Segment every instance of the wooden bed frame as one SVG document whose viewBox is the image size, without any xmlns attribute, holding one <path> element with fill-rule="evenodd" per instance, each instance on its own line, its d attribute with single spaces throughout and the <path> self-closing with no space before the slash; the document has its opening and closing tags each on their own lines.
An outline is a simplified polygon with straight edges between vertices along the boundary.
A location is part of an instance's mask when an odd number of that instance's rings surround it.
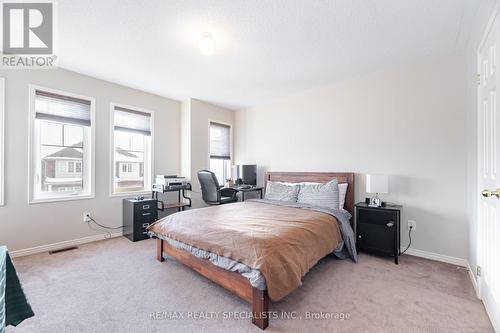
<svg viewBox="0 0 500 333">
<path fill-rule="evenodd" d="M 156 257 L 158 261 L 164 262 L 163 252 L 173 258 L 196 271 L 200 274 L 230 291 L 238 296 L 252 305 L 252 323 L 264 330 L 269 325 L 269 300 L 267 292 L 258 289 L 252 286 L 248 280 L 238 273 L 225 270 L 214 265 L 208 260 L 198 258 L 190 253 L 183 250 L 172 247 L 165 241 L 157 238 L 156 245 Z M 345 209 L 353 215 L 354 205 L 354 173 L 302 172 L 267 172 L 265 176 L 265 181 L 277 181 L 298 183 L 299 182 L 314 182 L 325 183 L 334 178 L 338 179 L 339 183 L 348 183 L 348 188 L 345 203 Z"/>
</svg>

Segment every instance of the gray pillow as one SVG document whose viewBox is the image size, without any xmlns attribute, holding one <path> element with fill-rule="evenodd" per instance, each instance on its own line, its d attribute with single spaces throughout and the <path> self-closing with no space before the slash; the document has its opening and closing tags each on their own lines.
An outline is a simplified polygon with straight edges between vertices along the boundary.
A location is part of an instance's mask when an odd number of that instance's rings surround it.
<svg viewBox="0 0 500 333">
<path fill-rule="evenodd" d="M 266 187 L 265 195 L 265 199 L 282 201 L 297 202 L 297 199 L 299 191 L 299 185 L 287 185 L 280 183 L 276 182 L 268 181 Z"/>
<path fill-rule="evenodd" d="M 333 179 L 333 180 L 325 184 L 301 184 L 298 196 L 297 202 L 327 208 L 333 210 L 339 210 L 339 188 L 337 179 Z"/>
</svg>

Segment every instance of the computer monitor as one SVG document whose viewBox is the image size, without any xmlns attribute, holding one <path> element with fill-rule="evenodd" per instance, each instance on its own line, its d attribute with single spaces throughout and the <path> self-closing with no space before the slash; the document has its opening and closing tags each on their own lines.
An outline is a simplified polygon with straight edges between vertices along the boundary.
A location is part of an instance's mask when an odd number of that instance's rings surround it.
<svg viewBox="0 0 500 333">
<path fill-rule="evenodd" d="M 241 179 L 243 183 L 243 184 L 250 185 L 257 185 L 257 165 L 237 165 L 237 179 Z"/>
</svg>

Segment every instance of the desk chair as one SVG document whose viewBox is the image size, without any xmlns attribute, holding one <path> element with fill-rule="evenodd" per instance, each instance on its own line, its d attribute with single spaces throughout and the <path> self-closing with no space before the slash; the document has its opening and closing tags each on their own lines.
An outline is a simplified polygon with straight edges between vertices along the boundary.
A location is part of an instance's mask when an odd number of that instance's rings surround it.
<svg viewBox="0 0 500 333">
<path fill-rule="evenodd" d="M 204 202 L 210 205 L 217 205 L 234 202 L 238 201 L 237 194 L 237 190 L 230 188 L 221 188 L 218 181 L 216 176 L 213 172 L 206 170 L 200 170 L 197 174 L 201 187 L 202 194 L 202 198 Z"/>
</svg>

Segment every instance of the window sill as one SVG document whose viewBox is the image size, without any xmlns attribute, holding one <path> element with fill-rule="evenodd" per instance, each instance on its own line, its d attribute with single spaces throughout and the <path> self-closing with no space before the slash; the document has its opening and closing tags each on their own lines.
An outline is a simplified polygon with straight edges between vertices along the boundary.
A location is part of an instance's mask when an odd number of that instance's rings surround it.
<svg viewBox="0 0 500 333">
<path fill-rule="evenodd" d="M 131 192 L 123 192 L 111 193 L 110 197 L 122 197 L 142 195 L 149 195 L 153 192 L 151 191 L 133 191 Z"/>
<path fill-rule="evenodd" d="M 47 198 L 41 199 L 29 199 L 29 204 L 49 203 L 56 202 L 73 201 L 77 200 L 81 200 L 94 199 L 96 195 L 93 194 L 89 195 L 79 195 L 64 197 Z"/>
</svg>

